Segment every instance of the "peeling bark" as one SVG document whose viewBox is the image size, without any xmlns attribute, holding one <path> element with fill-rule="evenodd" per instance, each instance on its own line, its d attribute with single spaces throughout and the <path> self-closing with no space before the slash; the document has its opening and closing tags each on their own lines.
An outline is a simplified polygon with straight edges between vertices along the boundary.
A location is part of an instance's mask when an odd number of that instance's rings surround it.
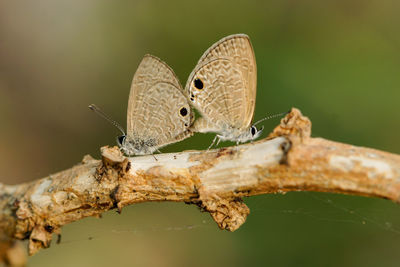
<svg viewBox="0 0 400 267">
<path fill-rule="evenodd" d="M 123 207 L 131 204 L 149 201 L 176 201 L 194 204 L 210 214 L 221 229 L 233 231 L 239 228 L 245 221 L 250 211 L 240 197 L 262 194 L 292 191 L 309 191 L 332 192 L 386 198 L 396 202 L 400 202 L 400 156 L 372 149 L 353 146 L 318 138 L 311 138 L 311 122 L 296 109 L 292 110 L 266 139 L 243 145 L 206 151 L 193 151 L 126 158 L 116 147 L 102 147 L 102 160 L 96 160 L 89 156 L 85 156 L 81 163 L 69 169 L 32 182 L 13 186 L 0 185 L 0 202 L 1 208 L 0 219 L 2 260 L 7 261 L 7 252 L 14 248 L 15 240 L 29 239 L 28 251 L 30 255 L 50 246 L 53 233 L 59 234 L 62 226 L 89 216 L 99 216 L 105 211 L 117 208 L 120 212 Z"/>
</svg>

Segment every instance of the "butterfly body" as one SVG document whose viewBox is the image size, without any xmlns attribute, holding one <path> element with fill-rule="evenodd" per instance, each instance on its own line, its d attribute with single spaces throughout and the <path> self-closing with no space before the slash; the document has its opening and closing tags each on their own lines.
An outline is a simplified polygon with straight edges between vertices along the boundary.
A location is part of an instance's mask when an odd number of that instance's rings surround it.
<svg viewBox="0 0 400 267">
<path fill-rule="evenodd" d="M 160 147 L 157 143 L 156 139 L 146 139 L 135 136 L 122 136 L 122 138 L 118 138 L 118 146 L 119 144 L 121 150 L 124 154 L 131 155 L 143 155 L 152 154 Z"/>
<path fill-rule="evenodd" d="M 210 122 L 203 118 L 198 118 L 192 126 L 192 130 L 195 132 L 205 133 L 208 132 L 213 132 L 217 133 L 217 136 L 220 141 L 230 141 L 238 143 L 244 143 L 256 139 L 262 133 L 262 129 L 258 131 L 255 126 L 251 126 L 243 128 L 238 128 L 232 125 L 225 124 L 213 125 Z"/>
<path fill-rule="evenodd" d="M 240 129 L 236 129 L 230 128 L 224 129 L 219 133 L 221 134 L 217 134 L 218 138 L 222 141 L 230 141 L 239 143 L 243 143 L 256 139 L 261 133 L 261 131 L 257 131 L 257 130 L 254 132 L 255 127 L 253 126 L 244 130 Z"/>
</svg>

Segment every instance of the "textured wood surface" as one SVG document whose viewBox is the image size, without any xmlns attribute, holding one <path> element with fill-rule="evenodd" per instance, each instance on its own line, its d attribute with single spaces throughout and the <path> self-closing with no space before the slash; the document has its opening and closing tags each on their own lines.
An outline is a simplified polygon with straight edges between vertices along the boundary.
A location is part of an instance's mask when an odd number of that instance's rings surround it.
<svg viewBox="0 0 400 267">
<path fill-rule="evenodd" d="M 102 160 L 96 160 L 89 156 L 85 156 L 81 163 L 69 169 L 29 183 L 11 186 L 0 184 L 0 223 L 3 259 L 7 258 L 8 248 L 15 248 L 15 239 L 29 239 L 29 254 L 35 254 L 39 249 L 49 247 L 53 233 L 60 233 L 62 225 L 90 216 L 99 216 L 102 212 L 112 209 L 121 209 L 126 205 L 149 201 L 177 201 L 195 204 L 211 215 L 221 229 L 234 231 L 244 223 L 250 211 L 240 197 L 262 194 L 292 191 L 310 191 L 331 192 L 387 198 L 396 202 L 400 202 L 400 156 L 368 148 L 358 147 L 318 138 L 310 138 L 311 122 L 296 109 L 292 110 L 267 138 L 254 143 L 206 151 L 193 151 L 126 158 L 121 153 L 117 147 L 102 147 Z"/>
</svg>

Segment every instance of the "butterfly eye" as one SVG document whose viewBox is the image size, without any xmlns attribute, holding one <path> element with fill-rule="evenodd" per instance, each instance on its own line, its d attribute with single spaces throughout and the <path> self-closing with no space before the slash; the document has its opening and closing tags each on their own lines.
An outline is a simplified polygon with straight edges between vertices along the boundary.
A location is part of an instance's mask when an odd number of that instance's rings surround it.
<svg viewBox="0 0 400 267">
<path fill-rule="evenodd" d="M 204 84 L 203 83 L 200 79 L 198 79 L 198 78 L 194 80 L 194 87 L 199 90 L 203 89 Z"/>
<path fill-rule="evenodd" d="M 254 136 L 256 134 L 257 130 L 255 126 L 252 126 L 251 129 L 251 134 Z"/>
<path fill-rule="evenodd" d="M 188 114 L 188 110 L 184 107 L 182 107 L 179 112 L 181 113 L 179 114 L 183 117 L 184 117 Z"/>
<path fill-rule="evenodd" d="M 126 137 L 125 135 L 121 135 L 123 136 L 118 136 L 117 139 L 118 144 L 121 146 L 123 143 Z"/>
</svg>

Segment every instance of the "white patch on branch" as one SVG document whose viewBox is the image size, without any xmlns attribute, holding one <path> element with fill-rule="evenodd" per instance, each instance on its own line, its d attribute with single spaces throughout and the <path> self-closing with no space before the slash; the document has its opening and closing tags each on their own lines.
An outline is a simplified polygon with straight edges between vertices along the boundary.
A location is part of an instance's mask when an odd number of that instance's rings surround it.
<svg viewBox="0 0 400 267">
<path fill-rule="evenodd" d="M 51 197 L 47 195 L 43 195 L 43 194 L 46 190 L 52 183 L 52 179 L 48 178 L 46 179 L 44 179 L 37 187 L 34 193 L 32 194 L 30 199 L 31 199 L 32 204 L 36 205 L 41 208 L 43 208 L 51 204 L 52 202 Z"/>
<path fill-rule="evenodd" d="M 131 167 L 129 171 L 130 174 L 135 175 L 139 171 L 146 171 L 154 167 L 161 166 L 165 169 L 173 171 L 174 170 L 184 169 L 186 170 L 193 166 L 198 165 L 200 162 L 195 162 L 189 161 L 189 158 L 192 153 L 177 153 L 160 154 L 145 156 L 128 158 L 131 164 Z M 199 152 L 192 152 L 197 153 Z"/>
<path fill-rule="evenodd" d="M 353 171 L 356 166 L 360 166 L 365 168 L 369 168 L 368 175 L 369 178 L 373 178 L 377 176 L 381 176 L 387 179 L 393 179 L 393 171 L 391 167 L 388 163 L 381 160 L 357 156 L 332 156 L 329 162 L 331 166 L 340 170 L 347 171 Z"/>
<path fill-rule="evenodd" d="M 79 192 L 83 192 L 86 190 L 91 190 L 93 187 L 93 185 L 95 178 L 94 174 L 96 170 L 95 167 L 88 172 L 83 173 L 78 176 L 75 181 L 72 188 L 76 191 Z"/>
<path fill-rule="evenodd" d="M 284 153 L 281 147 L 283 143 L 287 142 L 285 138 L 281 137 L 262 143 L 258 143 L 257 145 L 251 144 L 236 149 L 242 149 L 241 153 L 237 154 L 237 158 L 221 161 L 211 168 L 207 170 L 200 175 L 200 180 L 206 191 L 233 191 L 241 187 L 255 186 L 259 181 L 259 176 L 257 173 L 260 167 L 265 168 L 271 166 L 278 165 L 284 156 Z"/>
</svg>

